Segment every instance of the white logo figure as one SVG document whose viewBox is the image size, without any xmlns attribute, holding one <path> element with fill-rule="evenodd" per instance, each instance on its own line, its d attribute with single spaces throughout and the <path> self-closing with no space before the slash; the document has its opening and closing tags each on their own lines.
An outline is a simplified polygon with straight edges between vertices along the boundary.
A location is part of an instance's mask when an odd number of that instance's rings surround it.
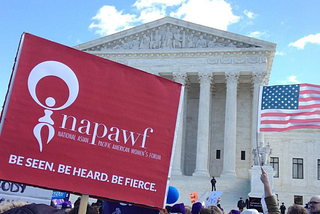
<svg viewBox="0 0 320 214">
<path fill-rule="evenodd" d="M 74 73 L 69 67 L 62 63 L 55 61 L 46 61 L 41 63 L 40 63 L 33 68 L 29 75 L 28 82 L 28 86 L 29 92 L 34 101 L 39 105 L 44 108 L 44 116 L 38 119 L 39 123 L 35 126 L 33 132 L 39 144 L 40 148 L 40 152 L 42 152 L 42 148 L 41 131 L 42 127 L 47 126 L 49 130 L 47 145 L 51 140 L 55 133 L 55 131 L 52 125 L 54 125 L 54 121 L 50 118 L 53 113 L 52 109 L 53 110 L 59 110 L 64 109 L 70 106 L 76 99 L 78 95 L 79 89 L 79 85 L 77 77 Z M 57 77 L 64 81 L 67 85 L 69 90 L 69 96 L 66 102 L 62 106 L 58 107 L 54 107 L 56 100 L 52 97 L 47 97 L 45 101 L 45 105 L 40 102 L 37 97 L 36 92 L 36 87 L 39 81 L 43 78 L 47 77 L 52 76 Z"/>
</svg>

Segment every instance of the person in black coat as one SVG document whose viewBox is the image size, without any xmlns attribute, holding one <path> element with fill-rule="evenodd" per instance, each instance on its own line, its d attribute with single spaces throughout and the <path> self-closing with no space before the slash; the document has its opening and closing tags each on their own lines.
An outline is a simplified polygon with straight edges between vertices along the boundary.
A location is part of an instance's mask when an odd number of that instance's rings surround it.
<svg viewBox="0 0 320 214">
<path fill-rule="evenodd" d="M 212 191 L 216 191 L 216 181 L 214 177 L 212 177 L 211 182 L 212 187 Z"/>
<path fill-rule="evenodd" d="M 280 207 L 281 214 L 285 214 L 286 207 L 285 206 L 283 201 L 282 204 Z"/>
<path fill-rule="evenodd" d="M 246 205 L 246 204 L 243 200 L 241 196 L 240 199 L 237 204 L 237 208 L 238 207 L 240 212 L 242 212 L 244 208 Z"/>
</svg>

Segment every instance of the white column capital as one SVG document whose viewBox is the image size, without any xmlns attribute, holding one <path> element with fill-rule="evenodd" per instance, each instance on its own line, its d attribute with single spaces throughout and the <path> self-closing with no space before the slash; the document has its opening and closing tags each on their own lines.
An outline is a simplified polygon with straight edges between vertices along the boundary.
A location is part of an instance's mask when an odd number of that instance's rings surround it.
<svg viewBox="0 0 320 214">
<path fill-rule="evenodd" d="M 252 74 L 252 81 L 254 85 L 264 85 L 265 80 L 266 82 L 267 71 L 265 70 L 261 71 L 253 71 Z"/>
<path fill-rule="evenodd" d="M 207 83 L 211 84 L 212 82 L 212 75 L 213 77 L 212 73 L 204 72 L 199 72 L 198 75 L 199 78 L 198 78 L 201 85 L 203 84 L 207 84 Z"/>
<path fill-rule="evenodd" d="M 235 71 L 226 71 L 225 74 L 225 76 L 227 83 L 233 83 L 237 84 L 239 77 L 239 72 Z"/>
<path fill-rule="evenodd" d="M 188 73 L 182 72 L 173 72 L 173 79 L 174 81 L 179 83 L 183 85 L 185 85 L 186 84 L 188 79 L 187 74 Z"/>
</svg>

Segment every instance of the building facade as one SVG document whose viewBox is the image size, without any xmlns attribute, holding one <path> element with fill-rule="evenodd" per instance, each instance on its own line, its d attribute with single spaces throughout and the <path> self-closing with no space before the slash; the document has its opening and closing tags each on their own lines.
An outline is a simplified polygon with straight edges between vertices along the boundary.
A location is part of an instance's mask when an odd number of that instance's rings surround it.
<svg viewBox="0 0 320 214">
<path fill-rule="evenodd" d="M 161 19 L 104 37 L 78 45 L 74 48 L 181 83 L 185 86 L 184 102 L 179 127 L 178 138 L 176 144 L 172 169 L 172 176 L 194 176 L 207 177 L 212 176 L 231 179 L 250 179 L 249 169 L 253 166 L 253 158 L 252 151 L 257 145 L 264 146 L 269 143 L 272 149 L 270 163 L 277 172 L 274 179 L 275 189 L 285 196 L 304 196 L 303 201 L 306 202 L 313 193 L 320 190 L 319 169 L 320 165 L 319 146 L 319 132 L 300 132 L 294 131 L 278 134 L 257 134 L 258 99 L 260 86 L 267 85 L 276 49 L 276 44 L 232 33 L 211 28 L 169 17 Z M 306 194 L 305 188 L 311 189 Z"/>
</svg>

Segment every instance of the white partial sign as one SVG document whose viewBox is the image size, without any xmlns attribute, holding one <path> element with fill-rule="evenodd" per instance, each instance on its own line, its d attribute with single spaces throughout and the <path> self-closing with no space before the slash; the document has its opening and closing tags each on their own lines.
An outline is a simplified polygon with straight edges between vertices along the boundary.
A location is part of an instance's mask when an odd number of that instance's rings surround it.
<svg viewBox="0 0 320 214">
<path fill-rule="evenodd" d="M 24 201 L 30 203 L 40 203 L 50 205 L 51 200 L 53 191 L 29 186 L 22 184 L 4 181 L 0 181 L 0 204 L 5 202 L 12 201 Z"/>
<path fill-rule="evenodd" d="M 217 206 L 217 202 L 219 197 L 221 196 L 223 192 L 221 191 L 213 191 L 209 196 L 207 200 L 206 206 L 208 207 L 213 205 L 216 206 Z"/>
</svg>

